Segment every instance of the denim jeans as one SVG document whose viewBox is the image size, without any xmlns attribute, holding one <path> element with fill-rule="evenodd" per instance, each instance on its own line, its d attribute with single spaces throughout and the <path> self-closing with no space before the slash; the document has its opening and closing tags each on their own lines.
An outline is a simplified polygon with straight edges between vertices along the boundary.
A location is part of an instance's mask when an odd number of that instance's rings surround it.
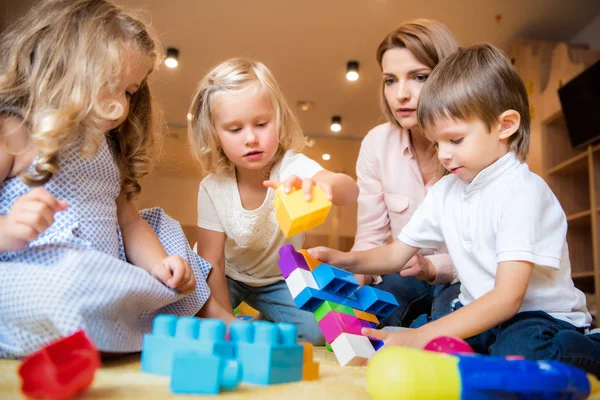
<svg viewBox="0 0 600 400">
<path fill-rule="evenodd" d="M 395 297 L 399 304 L 399 308 L 389 315 L 384 319 L 380 321 L 379 327 L 392 326 L 401 326 L 406 327 L 410 326 L 417 317 L 425 318 L 425 323 L 429 317 L 436 319 L 448 314 L 452 311 L 452 302 L 457 299 L 460 292 L 460 284 L 446 285 L 432 285 L 424 281 L 418 280 L 414 277 L 404 278 L 397 273 L 382 276 L 382 283 L 372 286 L 390 293 Z"/>
<path fill-rule="evenodd" d="M 324 345 L 325 341 L 313 313 L 298 309 L 284 280 L 272 284 L 259 287 L 250 286 L 227 277 L 229 295 L 232 307 L 235 308 L 243 301 L 260 312 L 265 319 L 275 322 L 283 322 L 296 324 L 298 339 L 310 342 L 314 345 Z"/>
<path fill-rule="evenodd" d="M 465 340 L 478 353 L 498 356 L 519 355 L 532 360 L 557 360 L 580 368 L 600 378 L 600 333 L 585 335 L 583 328 L 578 328 L 567 322 L 556 319 L 542 311 L 530 311 L 518 313 L 512 318 L 496 327 Z M 458 303 L 456 309 L 462 308 L 462 304 Z"/>
</svg>

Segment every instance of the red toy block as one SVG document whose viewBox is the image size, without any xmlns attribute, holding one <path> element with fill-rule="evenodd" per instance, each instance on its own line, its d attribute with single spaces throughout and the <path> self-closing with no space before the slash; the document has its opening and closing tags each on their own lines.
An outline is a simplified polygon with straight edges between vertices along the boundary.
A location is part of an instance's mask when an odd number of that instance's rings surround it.
<svg viewBox="0 0 600 400">
<path fill-rule="evenodd" d="M 69 399 L 88 388 L 93 381 L 95 372 L 101 365 L 100 354 L 94 345 L 87 337 L 84 332 L 80 330 L 71 335 L 53 342 L 24 359 L 18 371 L 22 381 L 21 390 L 27 397 L 51 399 Z"/>
<path fill-rule="evenodd" d="M 327 343 L 331 344 L 341 333 L 346 333 L 360 335 L 362 336 L 361 331 L 362 327 L 363 327 L 360 321 L 357 317 L 346 314 L 333 311 L 329 311 L 318 323 L 321 330 Z"/>
</svg>

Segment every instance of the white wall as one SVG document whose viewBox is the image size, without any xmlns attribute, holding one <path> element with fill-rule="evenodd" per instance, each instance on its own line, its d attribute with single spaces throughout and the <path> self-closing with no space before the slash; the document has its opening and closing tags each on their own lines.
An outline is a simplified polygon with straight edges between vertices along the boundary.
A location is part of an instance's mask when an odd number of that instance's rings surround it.
<svg viewBox="0 0 600 400">
<path fill-rule="evenodd" d="M 589 45 L 591 49 L 600 50 L 600 14 L 593 20 L 576 35 L 570 40 L 571 43 L 578 44 L 585 44 Z"/>
</svg>

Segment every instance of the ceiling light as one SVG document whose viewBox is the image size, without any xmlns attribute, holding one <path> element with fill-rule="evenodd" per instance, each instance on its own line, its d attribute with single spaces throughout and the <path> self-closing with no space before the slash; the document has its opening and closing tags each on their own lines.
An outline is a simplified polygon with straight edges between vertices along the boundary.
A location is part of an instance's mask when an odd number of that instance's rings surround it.
<svg viewBox="0 0 600 400">
<path fill-rule="evenodd" d="M 314 102 L 307 100 L 299 100 L 297 103 L 298 108 L 303 111 L 307 111 L 313 107 L 314 107 Z"/>
<path fill-rule="evenodd" d="M 347 65 L 347 69 L 346 78 L 349 81 L 354 81 L 358 80 L 359 76 L 359 62 L 357 61 L 348 61 Z"/>
<path fill-rule="evenodd" d="M 322 155 L 322 159 L 326 161 L 330 160 L 331 159 L 331 155 L 327 153 L 326 153 Z"/>
<path fill-rule="evenodd" d="M 165 65 L 170 68 L 176 68 L 179 64 L 178 60 L 179 54 L 179 50 L 175 48 L 171 47 L 170 46 L 167 50 L 167 55 L 165 61 Z"/>
<path fill-rule="evenodd" d="M 331 131 L 336 132 L 340 132 L 342 128 L 341 123 L 341 116 L 337 115 L 331 117 L 331 125 L 330 127 Z"/>
</svg>

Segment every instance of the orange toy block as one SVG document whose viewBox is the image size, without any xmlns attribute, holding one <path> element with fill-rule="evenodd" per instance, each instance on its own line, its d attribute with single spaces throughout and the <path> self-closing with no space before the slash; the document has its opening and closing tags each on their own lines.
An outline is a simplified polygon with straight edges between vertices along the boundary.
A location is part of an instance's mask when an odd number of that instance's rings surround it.
<svg viewBox="0 0 600 400">
<path fill-rule="evenodd" d="M 312 197 L 311 201 L 305 201 L 303 190 L 293 190 L 290 194 L 285 194 L 282 185 L 276 189 L 276 196 L 273 202 L 276 212 L 276 218 L 285 237 L 290 237 L 306 231 L 323 223 L 327 216 L 332 204 L 326 197 L 325 192 L 320 188 L 316 186 L 312 188 Z"/>
<path fill-rule="evenodd" d="M 302 379 L 305 380 L 317 380 L 319 377 L 319 363 L 313 362 L 313 345 L 308 342 L 297 342 L 304 346 L 303 374 Z"/>
<path fill-rule="evenodd" d="M 378 325 L 379 325 L 379 321 L 375 315 L 359 310 L 355 309 L 352 309 L 358 319 L 367 321 L 372 322 Z"/>
<path fill-rule="evenodd" d="M 311 271 L 315 269 L 318 265 L 322 264 L 323 263 L 319 260 L 309 255 L 306 249 L 302 249 L 297 251 L 302 254 L 306 260 L 307 264 Z"/>
</svg>

